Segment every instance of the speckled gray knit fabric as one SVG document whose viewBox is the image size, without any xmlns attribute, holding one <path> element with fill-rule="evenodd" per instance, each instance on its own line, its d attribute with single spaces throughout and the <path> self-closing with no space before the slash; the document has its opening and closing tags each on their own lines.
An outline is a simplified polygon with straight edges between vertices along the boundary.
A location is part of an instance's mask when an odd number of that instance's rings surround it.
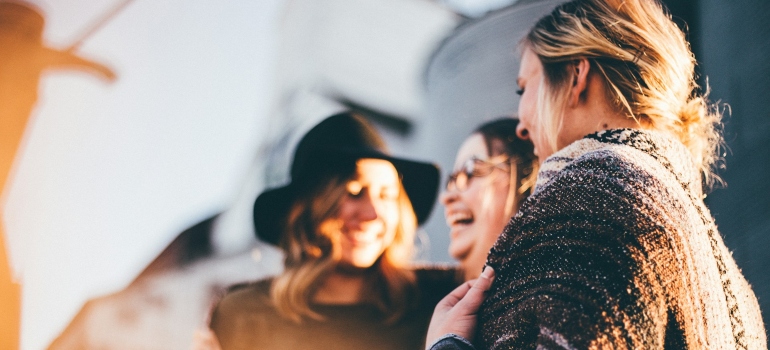
<svg viewBox="0 0 770 350">
<path fill-rule="evenodd" d="M 700 178 L 685 147 L 679 142 L 660 133 L 619 128 L 590 135 L 559 151 L 545 161 L 540 171 L 536 191 L 523 205 L 490 252 L 488 264 L 496 269 L 496 280 L 481 310 L 476 340 L 483 349 L 585 349 L 590 348 L 645 349 L 767 349 L 765 331 L 756 297 L 726 247 L 703 200 Z"/>
</svg>

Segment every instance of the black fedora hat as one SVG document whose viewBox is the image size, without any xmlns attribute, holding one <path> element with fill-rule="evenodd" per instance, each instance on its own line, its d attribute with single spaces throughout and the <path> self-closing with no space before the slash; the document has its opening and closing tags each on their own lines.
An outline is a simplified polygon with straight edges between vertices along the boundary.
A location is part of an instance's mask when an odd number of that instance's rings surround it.
<svg viewBox="0 0 770 350">
<path fill-rule="evenodd" d="M 353 173 L 355 160 L 367 158 L 382 159 L 393 164 L 401 177 L 403 186 L 412 204 L 419 225 L 427 220 L 436 200 L 440 175 L 438 167 L 434 164 L 403 159 L 390 156 L 381 137 L 373 127 L 362 117 L 349 112 L 344 112 L 326 118 L 305 134 L 296 147 L 290 170 L 291 182 L 287 185 L 265 191 L 258 196 L 254 204 L 253 215 L 257 238 L 274 245 L 279 244 L 284 222 L 289 209 L 299 195 L 323 182 L 326 174 Z"/>
</svg>

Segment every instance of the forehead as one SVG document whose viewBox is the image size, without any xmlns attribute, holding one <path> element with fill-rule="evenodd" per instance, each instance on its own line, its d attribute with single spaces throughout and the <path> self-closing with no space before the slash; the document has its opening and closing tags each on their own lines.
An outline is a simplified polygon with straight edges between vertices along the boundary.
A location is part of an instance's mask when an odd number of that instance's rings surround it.
<svg viewBox="0 0 770 350">
<path fill-rule="evenodd" d="M 385 185 L 397 185 L 399 180 L 397 171 L 393 164 L 385 160 L 366 158 L 364 159 L 359 159 L 356 163 L 356 173 L 355 180 L 367 183 L 377 183 Z"/>
<path fill-rule="evenodd" d="M 485 159 L 489 158 L 487 149 L 486 144 L 482 135 L 476 133 L 468 137 L 459 148 L 457 156 L 455 163 L 455 168 L 459 167 L 467 160 L 473 157 L 480 159 Z"/>
<path fill-rule="evenodd" d="M 525 78 L 537 75 L 542 71 L 542 65 L 539 60 L 536 54 L 529 48 L 525 48 L 523 52 L 519 72 L 519 79 Z"/>
</svg>

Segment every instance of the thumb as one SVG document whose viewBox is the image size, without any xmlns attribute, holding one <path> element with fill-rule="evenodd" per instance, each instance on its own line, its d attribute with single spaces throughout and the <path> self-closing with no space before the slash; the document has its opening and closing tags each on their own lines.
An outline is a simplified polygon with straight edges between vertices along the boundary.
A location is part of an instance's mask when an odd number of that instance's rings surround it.
<svg viewBox="0 0 770 350">
<path fill-rule="evenodd" d="M 476 280 L 464 297 L 457 303 L 456 308 L 458 308 L 461 313 L 466 314 L 475 314 L 484 300 L 485 298 L 485 293 L 490 289 L 494 279 L 494 272 L 493 268 L 486 266 L 480 277 Z"/>
</svg>

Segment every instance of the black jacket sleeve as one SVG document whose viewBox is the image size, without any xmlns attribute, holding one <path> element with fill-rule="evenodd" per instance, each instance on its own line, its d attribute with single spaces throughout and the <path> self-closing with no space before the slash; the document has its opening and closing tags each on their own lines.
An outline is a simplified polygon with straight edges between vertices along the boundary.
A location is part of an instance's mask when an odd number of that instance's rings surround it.
<svg viewBox="0 0 770 350">
<path fill-rule="evenodd" d="M 476 350 L 474 346 L 466 339 L 462 337 L 452 334 L 447 334 L 435 342 L 430 346 L 429 350 Z"/>
</svg>

